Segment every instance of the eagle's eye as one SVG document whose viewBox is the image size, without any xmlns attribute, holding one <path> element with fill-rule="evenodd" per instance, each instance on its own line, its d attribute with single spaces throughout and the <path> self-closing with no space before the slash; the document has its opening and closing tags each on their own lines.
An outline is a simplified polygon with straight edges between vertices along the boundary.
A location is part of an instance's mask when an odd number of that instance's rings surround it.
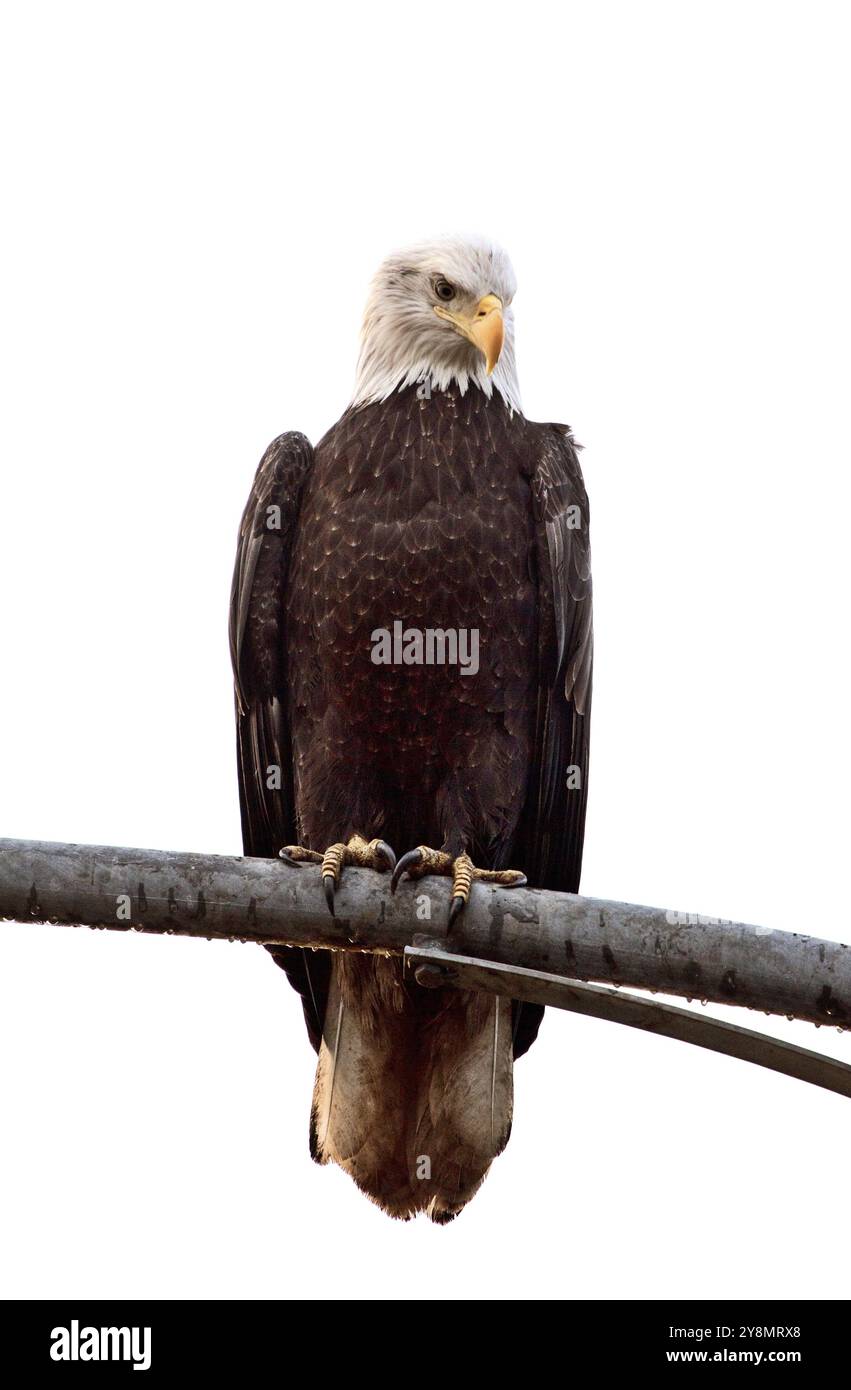
<svg viewBox="0 0 851 1390">
<path fill-rule="evenodd" d="M 456 291 L 452 284 L 444 278 L 440 277 L 434 283 L 434 291 L 438 298 L 445 302 L 454 298 Z"/>
</svg>

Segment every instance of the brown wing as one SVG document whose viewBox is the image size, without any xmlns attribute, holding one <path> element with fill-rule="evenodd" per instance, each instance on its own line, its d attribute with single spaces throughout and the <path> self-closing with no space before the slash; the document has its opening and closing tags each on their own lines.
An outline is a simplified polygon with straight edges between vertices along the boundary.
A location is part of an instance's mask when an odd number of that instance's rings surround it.
<svg viewBox="0 0 851 1390">
<path fill-rule="evenodd" d="M 235 683 L 239 790 L 244 854 L 254 857 L 275 857 L 282 846 L 297 842 L 292 773 L 292 754 L 287 699 L 286 587 L 290 554 L 304 481 L 313 463 L 314 451 L 307 437 L 291 431 L 276 438 L 262 457 L 240 526 L 230 605 L 230 644 Z M 269 949 L 302 997 L 310 1041 L 318 1049 L 329 971 L 328 953 L 310 953 L 287 947 Z"/>
<path fill-rule="evenodd" d="M 538 541 L 540 668 L 535 748 L 530 789 L 522 823 L 527 877 L 536 887 L 577 893 L 579 887 L 586 809 L 593 642 L 588 502 L 575 446 L 566 426 L 544 426 L 541 454 L 532 482 Z"/>
<path fill-rule="evenodd" d="M 535 742 L 527 799 L 518 831 L 519 852 L 514 853 L 533 887 L 576 893 L 579 889 L 587 798 L 593 641 L 588 501 L 574 443 L 566 426 L 540 426 L 540 455 L 531 480 L 536 523 L 539 614 L 539 673 Z M 526 1005 L 517 1021 L 514 1055 L 520 1055 L 534 1040 L 543 1010 Z"/>
</svg>

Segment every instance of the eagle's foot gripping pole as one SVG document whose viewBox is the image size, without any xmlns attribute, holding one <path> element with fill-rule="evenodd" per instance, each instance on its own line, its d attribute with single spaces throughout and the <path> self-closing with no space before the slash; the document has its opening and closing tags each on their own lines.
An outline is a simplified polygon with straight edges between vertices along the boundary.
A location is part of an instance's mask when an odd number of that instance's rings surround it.
<svg viewBox="0 0 851 1390">
<path fill-rule="evenodd" d="M 396 865 L 391 880 L 391 892 L 395 893 L 402 876 L 406 871 L 410 878 L 419 878 L 429 875 L 448 876 L 452 878 L 452 895 L 449 917 L 450 928 L 465 907 L 469 899 L 473 881 L 497 883 L 504 887 L 518 887 L 526 885 L 526 876 L 519 870 L 490 870 L 478 868 L 465 852 L 454 859 L 450 854 L 424 846 L 420 846 L 404 854 Z"/>
<path fill-rule="evenodd" d="M 373 869 L 382 872 L 392 870 L 396 863 L 396 857 L 391 847 L 381 839 L 368 840 L 356 834 L 346 843 L 336 843 L 325 850 L 324 854 L 298 846 L 287 846 L 279 851 L 279 857 L 292 867 L 296 867 L 305 862 L 321 864 L 321 871 L 326 901 L 331 915 L 335 915 L 334 899 L 344 868 L 348 865 Z"/>
</svg>

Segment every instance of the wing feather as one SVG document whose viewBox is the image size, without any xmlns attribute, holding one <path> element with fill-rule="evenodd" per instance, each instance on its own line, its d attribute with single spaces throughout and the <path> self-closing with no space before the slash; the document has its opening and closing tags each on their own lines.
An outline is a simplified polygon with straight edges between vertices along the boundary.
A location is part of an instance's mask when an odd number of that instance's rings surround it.
<svg viewBox="0 0 851 1390">
<path fill-rule="evenodd" d="M 313 463 L 313 447 L 304 435 L 293 431 L 277 437 L 263 454 L 241 522 L 230 603 L 230 644 L 235 686 L 239 786 L 244 854 L 256 857 L 275 857 L 282 846 L 297 841 L 287 689 L 286 590 L 289 561 L 298 516 L 303 485 Z M 324 953 L 310 953 L 294 948 L 269 948 L 302 997 L 308 1031 L 314 1047 L 318 1049 L 328 985 L 329 965 Z"/>
<path fill-rule="evenodd" d="M 540 448 L 531 481 L 536 522 L 539 630 L 539 671 L 534 751 L 527 798 L 519 828 L 520 852 L 517 856 L 534 887 L 570 892 L 579 890 L 587 799 L 593 644 L 588 500 L 574 442 L 567 426 L 540 426 Z M 535 1038 L 543 1010 L 526 1004 L 515 1019 L 515 1056 L 522 1054 Z"/>
</svg>

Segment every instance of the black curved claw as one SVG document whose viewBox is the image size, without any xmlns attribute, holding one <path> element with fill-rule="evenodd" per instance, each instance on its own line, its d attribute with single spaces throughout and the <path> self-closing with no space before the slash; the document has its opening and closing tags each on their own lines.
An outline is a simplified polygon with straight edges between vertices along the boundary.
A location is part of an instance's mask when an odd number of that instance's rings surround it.
<svg viewBox="0 0 851 1390">
<path fill-rule="evenodd" d="M 323 877 L 323 885 L 326 902 L 333 918 L 335 915 L 335 898 L 336 884 L 333 874 L 325 874 Z"/>
<path fill-rule="evenodd" d="M 467 901 L 462 896 L 454 896 L 451 901 L 449 913 L 449 927 L 451 928 L 454 922 L 463 911 Z"/>
<path fill-rule="evenodd" d="M 418 847 L 405 853 L 395 866 L 390 883 L 390 891 L 394 895 L 402 876 L 410 867 L 421 864 L 423 859 L 422 850 Z"/>
<path fill-rule="evenodd" d="M 397 862 L 395 853 L 388 843 L 380 839 L 375 846 L 375 855 L 385 866 L 386 870 L 391 870 L 395 868 Z"/>
<path fill-rule="evenodd" d="M 301 863 L 287 854 L 284 848 L 281 848 L 278 853 L 278 857 L 289 866 L 298 868 L 301 867 Z"/>
</svg>

